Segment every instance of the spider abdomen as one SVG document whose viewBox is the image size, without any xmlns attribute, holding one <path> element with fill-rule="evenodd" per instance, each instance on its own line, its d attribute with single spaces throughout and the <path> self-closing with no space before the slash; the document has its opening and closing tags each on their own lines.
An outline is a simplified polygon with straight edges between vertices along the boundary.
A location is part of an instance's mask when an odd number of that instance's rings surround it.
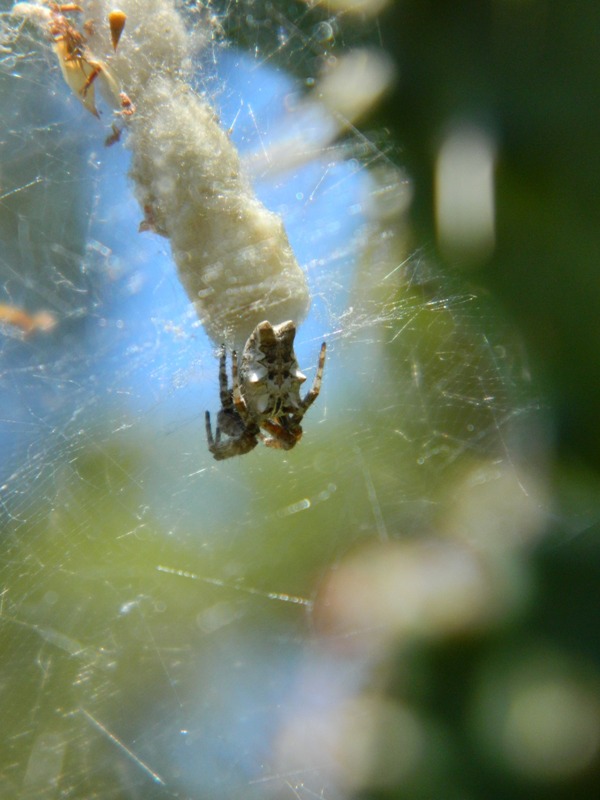
<svg viewBox="0 0 600 800">
<path fill-rule="evenodd" d="M 293 348 L 296 329 L 294 322 L 288 321 L 274 327 L 267 321 L 262 321 L 255 329 L 249 338 L 243 351 L 240 369 L 240 391 L 249 410 L 259 419 L 276 419 L 288 414 L 297 414 L 301 408 L 300 388 L 306 377 L 299 369 Z"/>
</svg>

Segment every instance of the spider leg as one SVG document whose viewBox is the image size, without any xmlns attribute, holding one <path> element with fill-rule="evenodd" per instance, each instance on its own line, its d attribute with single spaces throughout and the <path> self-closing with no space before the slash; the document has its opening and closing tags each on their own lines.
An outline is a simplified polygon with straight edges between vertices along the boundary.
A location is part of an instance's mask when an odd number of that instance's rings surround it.
<svg viewBox="0 0 600 800">
<path fill-rule="evenodd" d="M 244 399 L 241 393 L 239 378 L 238 364 L 237 351 L 232 351 L 232 393 L 233 403 L 237 412 L 245 422 L 247 419 L 247 407 Z"/>
<path fill-rule="evenodd" d="M 225 345 L 223 345 L 220 352 L 219 371 L 219 380 L 220 400 L 221 404 L 224 409 L 233 409 L 232 393 L 228 385 L 226 361 L 226 352 Z"/>
<path fill-rule="evenodd" d="M 228 384 L 226 357 L 226 349 L 224 344 L 220 350 L 219 367 L 219 390 L 221 407 L 217 415 L 215 439 L 217 446 L 223 432 L 231 437 L 239 438 L 240 433 L 244 427 L 243 421 L 235 409 L 233 401 L 233 393 Z"/>
<path fill-rule="evenodd" d="M 302 409 L 299 414 L 294 415 L 294 421 L 298 423 L 318 396 L 321 388 L 322 378 L 326 355 L 326 343 L 323 341 L 320 352 L 317 369 L 312 387 L 303 399 L 301 403 Z"/>
<path fill-rule="evenodd" d="M 218 423 L 217 424 L 214 439 L 213 436 L 211 424 L 210 413 L 211 412 L 207 411 L 205 413 L 205 426 L 208 445 L 211 452 L 213 452 L 219 447 L 220 443 L 220 429 Z"/>
</svg>

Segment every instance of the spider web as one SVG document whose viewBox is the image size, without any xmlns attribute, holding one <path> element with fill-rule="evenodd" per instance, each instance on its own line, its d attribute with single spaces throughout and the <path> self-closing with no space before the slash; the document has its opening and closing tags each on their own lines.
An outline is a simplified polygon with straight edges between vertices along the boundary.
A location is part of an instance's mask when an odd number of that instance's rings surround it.
<svg viewBox="0 0 600 800">
<path fill-rule="evenodd" d="M 320 581 L 352 549 L 364 543 L 417 539 L 450 513 L 452 491 L 477 476 L 488 485 L 509 473 L 515 494 L 528 495 L 519 473 L 536 409 L 518 342 L 490 302 L 439 273 L 424 249 L 411 251 L 404 216 L 411 186 L 395 165 L 394 142 L 354 131 L 303 164 L 256 180 L 256 191 L 268 207 L 281 213 L 299 261 L 307 272 L 313 303 L 309 319 L 298 330 L 298 364 L 312 381 L 321 341 L 329 342 L 322 394 L 306 416 L 302 443 L 290 454 L 258 448 L 251 455 L 216 464 L 206 449 L 203 410 L 218 408 L 217 357 L 177 279 L 166 239 L 137 231 L 141 215 L 126 178 L 129 156 L 121 143 L 104 148 L 104 128 L 85 111 L 64 85 L 50 51 L 29 28 L 16 29 L 6 14 L 2 19 L 0 222 L 4 246 L 0 261 L 1 303 L 33 311 L 51 311 L 57 325 L 26 336 L 6 323 L 0 334 L 0 507 L 2 518 L 1 605 L 3 742 L 0 772 L 1 796 L 25 798 L 348 797 L 357 787 L 333 761 L 334 747 L 315 748 L 310 719 L 327 720 L 366 678 L 365 658 L 347 658 L 320 637 L 315 613 Z M 377 20 L 361 25 L 302 3 L 244 3 L 214 5 L 226 42 L 211 45 L 198 72 L 198 89 L 208 93 L 243 154 L 268 151 L 294 123 L 294 110 L 326 60 L 363 41 L 378 42 Z M 206 16 L 190 2 L 191 21 Z"/>
</svg>

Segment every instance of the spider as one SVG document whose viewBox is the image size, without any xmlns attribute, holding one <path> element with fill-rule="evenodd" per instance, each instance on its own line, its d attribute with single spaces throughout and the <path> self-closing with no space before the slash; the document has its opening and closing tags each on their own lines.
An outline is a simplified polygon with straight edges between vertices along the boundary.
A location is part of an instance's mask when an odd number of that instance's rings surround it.
<svg viewBox="0 0 600 800">
<path fill-rule="evenodd" d="M 236 351 L 232 352 L 232 388 L 228 386 L 225 346 L 221 349 L 219 377 L 221 408 L 218 413 L 215 436 L 213 437 L 209 411 L 205 416 L 208 446 L 216 461 L 250 452 L 262 440 L 267 446 L 285 450 L 293 448 L 302 436 L 301 420 L 320 392 L 326 353 L 326 343 L 322 344 L 316 373 L 312 387 L 304 397 L 300 398 L 300 387 L 307 377 L 299 370 L 293 347 L 297 327 L 291 320 L 274 327 L 265 320 L 255 327 L 244 348 L 239 369 Z M 223 433 L 230 437 L 225 442 L 220 438 Z M 261 428 L 269 434 L 262 434 Z"/>
</svg>

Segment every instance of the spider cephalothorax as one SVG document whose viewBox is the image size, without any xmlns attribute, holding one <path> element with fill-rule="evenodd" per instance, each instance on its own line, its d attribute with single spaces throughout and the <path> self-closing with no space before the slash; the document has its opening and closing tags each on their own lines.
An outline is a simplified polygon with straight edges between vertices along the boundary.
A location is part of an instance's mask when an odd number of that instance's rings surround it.
<svg viewBox="0 0 600 800">
<path fill-rule="evenodd" d="M 206 429 L 209 448 L 215 459 L 220 460 L 247 453 L 254 448 L 260 439 L 268 446 L 288 450 L 295 446 L 302 435 L 301 419 L 319 394 L 325 360 L 326 344 L 322 344 L 316 374 L 312 387 L 304 397 L 300 398 L 300 387 L 307 377 L 299 370 L 293 347 L 296 329 L 292 320 L 275 326 L 264 320 L 257 326 L 246 343 L 239 368 L 236 351 L 232 352 L 232 388 L 228 387 L 225 347 L 221 352 L 219 376 L 221 408 L 218 414 L 216 432 L 213 438 L 209 412 L 206 412 Z M 221 440 L 222 433 L 229 438 L 225 441 Z"/>
</svg>

